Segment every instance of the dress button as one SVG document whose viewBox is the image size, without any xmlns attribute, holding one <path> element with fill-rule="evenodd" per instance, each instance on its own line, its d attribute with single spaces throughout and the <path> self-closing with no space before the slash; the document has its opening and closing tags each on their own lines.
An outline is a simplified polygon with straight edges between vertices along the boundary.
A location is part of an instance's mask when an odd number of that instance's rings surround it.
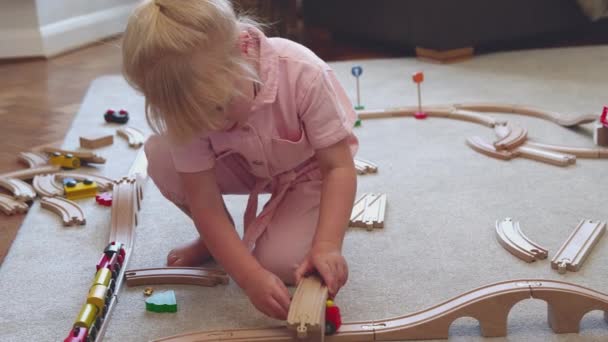
<svg viewBox="0 0 608 342">
<path fill-rule="evenodd" d="M 264 162 L 259 160 L 255 160 L 251 162 L 255 165 L 258 166 L 264 165 Z"/>
</svg>

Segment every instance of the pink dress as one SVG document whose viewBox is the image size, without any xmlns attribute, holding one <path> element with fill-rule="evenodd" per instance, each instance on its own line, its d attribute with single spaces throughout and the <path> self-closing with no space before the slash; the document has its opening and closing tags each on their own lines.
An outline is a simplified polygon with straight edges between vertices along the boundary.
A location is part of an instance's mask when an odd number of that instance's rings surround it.
<svg viewBox="0 0 608 342">
<path fill-rule="evenodd" d="M 249 32 L 259 43 L 261 88 L 253 102 L 246 125 L 227 131 L 207 133 L 180 147 L 170 146 L 167 140 L 155 134 L 144 144 L 149 163 L 148 173 L 164 196 L 181 207 L 188 207 L 181 187 L 178 173 L 198 172 L 214 168 L 221 194 L 250 194 L 244 217 L 244 242 L 263 266 L 287 283 L 292 283 L 294 269 L 310 249 L 319 216 L 321 189 L 321 174 L 314 150 L 326 148 L 346 138 L 354 157 L 359 143 L 351 130 L 357 117 L 351 103 L 329 66 L 308 49 L 294 42 L 279 38 L 268 38 L 258 30 L 254 29 Z M 271 197 L 257 217 L 258 193 L 272 193 Z"/>
</svg>

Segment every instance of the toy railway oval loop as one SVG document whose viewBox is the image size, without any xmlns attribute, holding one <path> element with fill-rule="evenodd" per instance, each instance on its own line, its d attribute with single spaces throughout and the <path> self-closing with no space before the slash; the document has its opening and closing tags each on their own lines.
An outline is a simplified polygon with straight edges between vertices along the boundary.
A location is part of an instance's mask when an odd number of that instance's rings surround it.
<svg viewBox="0 0 608 342">
<path fill-rule="evenodd" d="M 15 178 L 4 178 L 0 177 L 0 186 L 6 189 L 11 192 L 16 199 L 22 201 L 32 201 L 36 197 L 36 193 L 33 187 L 27 183 L 19 179 Z"/>
<path fill-rule="evenodd" d="M 519 222 L 514 222 L 511 218 L 507 218 L 496 222 L 496 236 L 499 243 L 509 252 L 515 256 L 529 263 L 541 259 L 545 259 L 548 255 L 548 251 L 544 248 L 530 240 L 521 230 Z"/>
<path fill-rule="evenodd" d="M 126 270 L 125 275 L 127 286 L 151 285 L 172 284 L 178 284 L 195 285 L 211 287 L 221 284 L 228 284 L 229 280 L 228 276 L 224 271 L 205 268 L 193 267 L 166 267 L 164 268 L 155 268 Z"/>
<path fill-rule="evenodd" d="M 80 225 L 84 225 L 86 222 L 83 211 L 77 203 L 61 197 L 45 197 L 41 199 L 41 207 L 45 209 L 49 210 L 55 213 L 61 217 L 63 222 L 65 226 Z"/>
<path fill-rule="evenodd" d="M 0 194 L 0 210 L 5 214 L 10 216 L 15 214 L 24 213 L 28 211 L 29 207 L 25 202 L 19 201 L 12 197 L 4 194 Z"/>
<path fill-rule="evenodd" d="M 523 279 L 500 282 L 475 289 L 432 307 L 412 314 L 396 318 L 366 322 L 345 323 L 335 335 L 325 336 L 326 342 L 379 341 L 399 341 L 433 339 L 448 339 L 450 326 L 454 321 L 462 317 L 473 317 L 479 321 L 482 336 L 487 337 L 507 336 L 507 319 L 512 306 L 525 299 L 540 299 L 546 301 L 548 306 L 549 325 L 555 333 L 575 333 L 579 331 L 580 321 L 585 314 L 593 310 L 608 312 L 608 295 L 575 284 L 543 279 Z M 155 340 L 159 342 L 214 341 L 298 341 L 294 333 L 286 327 L 272 327 L 263 329 L 222 330 L 183 334 Z"/>
<path fill-rule="evenodd" d="M 32 185 L 38 195 L 42 197 L 50 197 L 61 196 L 64 194 L 64 190 L 62 186 L 55 181 L 55 175 L 51 174 L 45 175 L 39 175 L 35 176 L 32 182 Z"/>
</svg>

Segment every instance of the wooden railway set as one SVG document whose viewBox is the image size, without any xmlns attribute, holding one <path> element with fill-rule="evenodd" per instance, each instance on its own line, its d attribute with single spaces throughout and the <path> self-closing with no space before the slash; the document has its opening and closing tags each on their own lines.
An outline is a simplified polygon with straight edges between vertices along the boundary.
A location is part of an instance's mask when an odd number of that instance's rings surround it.
<svg viewBox="0 0 608 342">
<path fill-rule="evenodd" d="M 579 331 L 579 321 L 590 310 L 603 310 L 608 322 L 608 295 L 574 284 L 552 280 L 534 279 L 510 280 L 481 287 L 419 312 L 396 318 L 342 324 L 336 334 L 326 335 L 325 316 L 327 289 L 317 277 L 308 277 L 298 284 L 285 326 L 256 329 L 239 329 L 188 333 L 156 340 L 161 341 L 342 341 L 346 342 L 369 341 L 393 341 L 448 338 L 450 323 L 461 317 L 473 317 L 479 321 L 482 336 L 491 337 L 505 336 L 507 332 L 507 317 L 512 307 L 521 300 L 533 298 L 547 301 L 549 326 L 556 333 L 575 333 Z M 88 163 L 104 163 L 106 159 L 91 152 L 69 151 L 46 147 L 40 152 L 24 152 L 18 157 L 30 168 L 0 175 L 0 186 L 9 190 L 14 196 L 0 195 L 0 210 L 9 215 L 27 211 L 27 202 L 41 195 L 41 206 L 58 214 L 65 225 L 85 224 L 84 214 L 76 203 L 63 198 L 64 190 L 59 184 L 67 178 L 80 180 L 92 179 L 101 190 L 112 191 L 112 210 L 109 241 L 97 266 L 98 270 L 86 301 L 66 341 L 81 341 L 83 332 L 89 336 L 82 341 L 102 341 L 123 281 L 129 286 L 157 284 L 181 284 L 212 286 L 228 283 L 228 277 L 223 271 L 200 268 L 160 268 L 128 270 L 127 266 L 134 247 L 133 236 L 143 196 L 142 187 L 147 178 L 145 154 L 141 150 L 127 177 L 115 180 L 103 176 L 77 172 L 68 172 L 49 164 L 45 153 L 70 153 Z M 544 119 L 565 127 L 595 122 L 598 116 L 590 115 L 568 118 L 557 113 L 515 105 L 483 104 L 456 104 L 452 105 L 423 107 L 429 117 L 462 120 L 483 125 L 493 129 L 497 137 L 492 143 L 477 137 L 470 137 L 466 141 L 471 148 L 490 157 L 506 160 L 521 157 L 561 166 L 573 165 L 577 158 L 608 158 L 608 149 L 603 147 L 586 148 L 552 145 L 529 140 L 529 132 L 519 125 L 491 117 L 488 112 L 526 115 Z M 583 220 L 553 258 L 550 265 L 560 272 L 577 271 L 605 230 L 605 222 Z M 524 235 L 518 222 L 508 218 L 496 223 L 496 236 L 499 243 L 510 253 L 528 263 L 547 258 L 547 250 Z M 350 226 L 369 229 L 384 228 L 384 215 L 386 208 L 386 194 L 363 194 L 353 205 Z M 361 120 L 397 117 L 418 117 L 423 109 L 419 106 L 377 110 L 359 110 L 358 115 Z M 144 135 L 134 127 L 118 130 L 119 135 L 125 137 L 132 148 L 142 147 Z M 360 175 L 378 172 L 378 167 L 370 161 L 357 160 L 355 164 Z M 92 147 L 112 143 L 107 136 L 80 140 Z M 601 136 L 595 140 L 603 141 Z"/>
</svg>

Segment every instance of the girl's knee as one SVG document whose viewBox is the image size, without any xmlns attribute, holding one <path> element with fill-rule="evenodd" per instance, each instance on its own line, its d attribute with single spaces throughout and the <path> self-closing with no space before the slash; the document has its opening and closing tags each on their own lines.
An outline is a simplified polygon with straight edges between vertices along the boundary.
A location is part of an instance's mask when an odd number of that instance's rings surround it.
<svg viewBox="0 0 608 342">
<path fill-rule="evenodd" d="M 173 202 L 178 203 L 184 203 L 184 198 L 178 174 L 175 168 L 167 140 L 157 135 L 151 135 L 144 145 L 144 149 L 148 163 L 148 176 L 152 179 L 163 195 Z"/>
<path fill-rule="evenodd" d="M 295 285 L 295 277 L 294 275 L 297 268 L 304 258 L 305 253 L 294 253 L 294 250 L 289 253 L 282 253 L 279 251 L 267 250 L 260 250 L 256 248 L 254 255 L 263 267 L 277 276 L 285 283 L 288 285 Z"/>
</svg>

